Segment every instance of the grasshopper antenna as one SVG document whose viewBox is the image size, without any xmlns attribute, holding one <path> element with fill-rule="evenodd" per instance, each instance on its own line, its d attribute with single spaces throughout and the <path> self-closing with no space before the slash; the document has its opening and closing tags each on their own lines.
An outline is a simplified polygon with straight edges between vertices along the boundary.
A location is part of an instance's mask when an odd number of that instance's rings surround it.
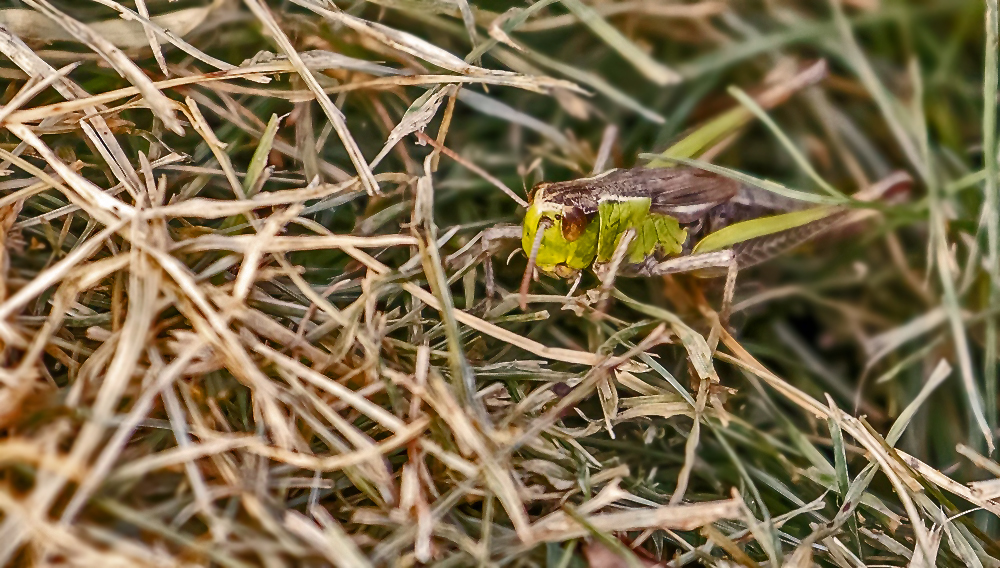
<svg viewBox="0 0 1000 568">
<path fill-rule="evenodd" d="M 527 309 L 527 295 L 530 282 L 536 266 L 536 261 L 544 236 L 545 231 L 552 225 L 552 221 L 544 217 L 539 220 L 536 230 L 535 238 L 528 258 L 528 262 L 522 279 L 519 291 L 519 304 L 522 310 Z"/>
</svg>

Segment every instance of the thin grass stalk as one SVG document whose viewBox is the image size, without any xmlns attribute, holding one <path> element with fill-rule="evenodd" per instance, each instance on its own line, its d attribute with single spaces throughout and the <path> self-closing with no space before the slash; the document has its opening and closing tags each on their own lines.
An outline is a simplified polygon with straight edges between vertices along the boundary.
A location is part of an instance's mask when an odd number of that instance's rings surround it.
<svg viewBox="0 0 1000 568">
<path fill-rule="evenodd" d="M 984 190 L 984 212 L 982 218 L 986 220 L 990 282 L 988 297 L 990 308 L 1000 301 L 1000 195 L 998 197 L 997 128 L 998 50 L 998 0 L 986 0 L 985 15 L 986 38 L 983 101 L 983 158 L 986 175 Z M 997 401 L 998 397 L 997 356 L 997 344 L 998 338 L 996 317 L 986 319 L 984 371 L 987 420 L 992 430 L 996 429 L 998 421 Z"/>
</svg>

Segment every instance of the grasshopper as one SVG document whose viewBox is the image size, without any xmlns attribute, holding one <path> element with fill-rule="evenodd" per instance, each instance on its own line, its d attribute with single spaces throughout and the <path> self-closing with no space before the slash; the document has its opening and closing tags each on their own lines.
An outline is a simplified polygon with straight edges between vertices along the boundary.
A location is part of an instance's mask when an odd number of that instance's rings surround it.
<svg viewBox="0 0 1000 568">
<path fill-rule="evenodd" d="M 529 204 L 520 231 L 521 245 L 529 260 L 520 287 L 520 304 L 525 308 L 528 286 L 538 271 L 559 278 L 577 278 L 569 293 L 573 294 L 584 270 L 591 267 L 601 280 L 602 301 L 617 276 L 653 276 L 692 271 L 705 277 L 726 273 L 721 320 L 727 321 L 738 270 L 761 263 L 839 224 L 845 224 L 873 213 L 837 206 L 802 208 L 800 202 L 743 185 L 727 177 L 691 167 L 614 169 L 594 177 L 564 182 L 537 184 L 529 193 Z M 892 176 L 858 197 L 866 201 L 876 197 L 902 180 Z M 723 229 L 748 236 L 734 241 L 723 235 Z M 725 247 L 701 246 L 721 242 Z M 795 212 L 770 216 L 766 215 L 791 210 Z"/>
<path fill-rule="evenodd" d="M 528 257 L 528 264 L 521 288 L 522 299 L 535 270 L 562 278 L 580 277 L 584 268 L 592 267 L 602 281 L 602 290 L 608 290 L 616 274 L 648 276 L 697 268 L 718 267 L 727 268 L 733 264 L 733 255 L 714 253 L 685 257 L 686 262 L 664 261 L 667 257 L 683 255 L 689 232 L 700 231 L 713 211 L 732 200 L 739 190 L 738 182 L 701 170 L 686 167 L 653 169 L 639 168 L 610 170 L 598 176 L 566 182 L 537 184 L 529 194 L 529 205 L 522 224 L 521 245 Z"/>
</svg>

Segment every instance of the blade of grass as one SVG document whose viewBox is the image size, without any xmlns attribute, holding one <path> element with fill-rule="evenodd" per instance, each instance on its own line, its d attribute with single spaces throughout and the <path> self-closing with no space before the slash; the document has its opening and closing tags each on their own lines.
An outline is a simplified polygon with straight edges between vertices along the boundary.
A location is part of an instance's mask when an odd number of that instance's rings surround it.
<svg viewBox="0 0 1000 568">
<path fill-rule="evenodd" d="M 662 86 L 678 82 L 682 79 L 679 74 L 653 59 L 615 28 L 608 23 L 598 12 L 578 0 L 561 0 L 562 4 L 605 42 L 609 46 L 616 51 L 647 78 L 656 84 Z"/>
<path fill-rule="evenodd" d="M 753 114 L 745 107 L 738 106 L 705 123 L 663 152 L 649 163 L 646 167 L 670 167 L 673 161 L 682 158 L 692 158 L 704 152 L 715 144 L 736 132 L 753 118 Z M 771 108 L 787 100 L 793 93 L 819 81 L 828 74 L 825 61 L 820 61 L 805 69 L 788 80 L 769 89 L 757 97 L 758 105 L 763 108 Z"/>
<path fill-rule="evenodd" d="M 836 189 L 823 179 L 788 137 L 767 113 L 750 97 L 742 90 L 732 85 L 728 91 L 733 96 L 743 105 L 749 109 L 755 116 L 769 128 L 796 163 L 818 186 L 833 197 L 844 198 L 844 194 Z"/>
<path fill-rule="evenodd" d="M 930 396 L 944 381 L 950 375 L 952 368 L 945 360 L 941 360 L 930 375 L 918 394 L 914 399 L 900 414 L 895 421 L 886 436 L 886 442 L 891 446 L 895 446 L 915 414 L 920 409 Z"/>
<path fill-rule="evenodd" d="M 846 500 L 850 487 L 850 481 L 843 432 L 839 422 L 828 417 L 827 421 L 830 432 L 833 447 L 837 484 L 838 489 L 841 496 L 841 507 L 848 506 Z M 863 553 L 858 533 L 857 516 L 851 515 L 847 522 L 850 533 L 852 548 L 856 551 L 859 558 L 863 559 Z M 827 401 L 834 413 L 839 412 L 832 397 L 827 393 Z"/>
<path fill-rule="evenodd" d="M 826 205 L 839 205 L 847 203 L 847 199 L 840 199 L 803 191 L 792 189 L 771 180 L 761 179 L 742 172 L 709 163 L 701 160 L 674 156 L 662 159 L 662 154 L 639 154 L 641 159 L 654 159 L 647 167 L 665 167 L 661 165 L 673 162 L 694 167 L 736 180 L 748 185 L 760 188 L 782 196 L 805 202 Z"/>
<path fill-rule="evenodd" d="M 438 299 L 448 344 L 449 357 L 453 385 L 466 405 L 475 412 L 480 421 L 485 425 L 490 423 L 488 415 L 480 400 L 475 396 L 477 391 L 476 379 L 463 349 L 457 322 L 454 315 L 455 309 L 438 248 L 436 244 L 437 230 L 433 220 L 433 208 L 434 192 L 431 179 L 432 174 L 431 161 L 433 156 L 429 155 L 424 160 L 425 175 L 418 180 L 417 195 L 414 207 L 412 229 L 417 240 L 424 270 L 433 293 Z"/>
<path fill-rule="evenodd" d="M 989 272 L 991 284 L 988 295 L 990 306 L 996 305 L 1000 298 L 998 291 L 1000 284 L 1000 197 L 998 197 L 997 128 L 998 50 L 1000 46 L 998 39 L 998 0 L 986 0 L 986 15 L 985 20 L 986 34 L 983 102 L 983 154 L 985 177 L 983 213 L 981 218 L 985 223 L 988 245 Z M 997 399 L 998 395 L 997 342 L 998 338 L 996 317 L 986 319 L 984 369 L 987 421 L 992 430 L 996 428 L 998 420 Z"/>
<path fill-rule="evenodd" d="M 267 165 L 269 155 L 272 149 L 276 133 L 282 118 L 276 114 L 272 114 L 262 134 L 252 157 L 242 184 L 246 197 L 252 198 L 254 194 L 251 190 L 256 187 L 257 182 Z"/>
</svg>

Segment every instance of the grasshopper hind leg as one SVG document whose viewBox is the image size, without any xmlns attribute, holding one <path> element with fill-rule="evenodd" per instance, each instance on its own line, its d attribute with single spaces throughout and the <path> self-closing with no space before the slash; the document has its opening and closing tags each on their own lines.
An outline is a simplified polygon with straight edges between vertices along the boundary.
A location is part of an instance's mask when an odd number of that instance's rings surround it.
<svg viewBox="0 0 1000 568">
<path fill-rule="evenodd" d="M 670 259 L 659 263 L 649 268 L 649 275 L 664 275 L 691 272 L 709 269 L 726 269 L 726 280 L 724 288 L 722 307 L 720 314 L 720 321 L 723 326 L 728 326 L 735 290 L 735 285 L 739 266 L 736 254 L 732 249 L 713 252 L 697 254 Z"/>
</svg>

